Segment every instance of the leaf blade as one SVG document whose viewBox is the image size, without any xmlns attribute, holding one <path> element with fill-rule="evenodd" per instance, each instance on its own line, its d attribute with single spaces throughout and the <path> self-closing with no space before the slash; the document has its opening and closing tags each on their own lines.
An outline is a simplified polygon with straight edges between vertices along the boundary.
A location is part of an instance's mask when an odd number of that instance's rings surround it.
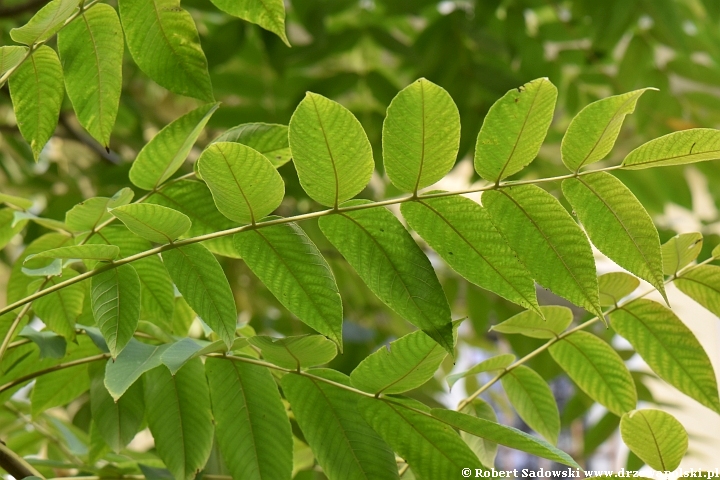
<svg viewBox="0 0 720 480">
<path fill-rule="evenodd" d="M 260 26 L 265 29 L 275 34 L 289 47 L 291 46 L 285 32 L 285 7 L 282 0 L 264 0 L 260 2 L 255 2 L 251 0 L 211 0 L 220 10 Z"/>
<path fill-rule="evenodd" d="M 128 229 L 135 234 L 147 240 L 158 243 L 170 243 L 188 231 L 192 224 L 189 218 L 184 214 L 175 210 L 155 204 L 141 203 L 134 203 L 110 209 L 110 213 L 123 222 Z"/>
<path fill-rule="evenodd" d="M 94 318 L 106 341 L 112 357 L 116 358 L 133 336 L 139 320 L 141 304 L 140 300 L 141 288 L 139 276 L 132 265 L 125 264 L 92 277 L 91 284 L 91 301 Z"/>
<path fill-rule="evenodd" d="M 557 443 L 560 427 L 560 421 L 557 404 L 549 387 L 539 374 L 524 365 L 521 365 L 511 370 L 501 378 L 501 382 L 511 403 L 515 408 L 518 414 L 526 424 L 539 433 L 553 445 Z"/>
<path fill-rule="evenodd" d="M 661 471 L 673 471 L 677 469 L 688 448 L 688 435 L 682 425 L 668 413 L 659 410 L 649 409 L 637 410 L 623 415 L 620 424 L 620 430 L 623 440 L 635 454 L 652 468 Z"/>
<path fill-rule="evenodd" d="M 671 133 L 645 143 L 628 154 L 622 164 L 623 169 L 641 169 L 661 166 L 680 165 L 703 161 L 714 160 L 720 158 L 720 131 L 706 128 L 695 128 Z"/>
</svg>

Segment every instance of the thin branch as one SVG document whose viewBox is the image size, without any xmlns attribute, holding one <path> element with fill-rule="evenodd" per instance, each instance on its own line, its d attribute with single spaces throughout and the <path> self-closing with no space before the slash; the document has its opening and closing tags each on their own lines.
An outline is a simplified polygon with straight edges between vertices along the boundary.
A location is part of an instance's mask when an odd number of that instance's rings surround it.
<svg viewBox="0 0 720 480">
<path fill-rule="evenodd" d="M 587 174 L 613 170 L 620 168 L 619 165 L 607 168 L 547 178 L 531 180 L 506 182 L 499 184 L 486 185 L 478 188 L 461 191 L 437 193 L 417 196 L 409 196 L 370 203 L 330 209 L 289 217 L 276 219 L 238 227 L 180 240 L 144 251 L 84 273 L 35 293 L 13 303 L 0 310 L 0 315 L 61 289 L 107 271 L 132 262 L 176 248 L 238 233 L 278 225 L 318 218 L 348 212 L 399 204 L 430 198 L 438 198 L 493 190 L 520 185 L 544 183 L 552 182 Z"/>
<path fill-rule="evenodd" d="M 110 357 L 110 354 L 103 353 L 89 357 L 82 358 L 68 362 L 58 364 L 23 376 L 9 382 L 4 385 L 0 386 L 0 393 L 45 374 L 72 367 L 105 359 Z"/>
<path fill-rule="evenodd" d="M 0 466 L 10 475 L 17 479 L 22 479 L 29 476 L 35 476 L 40 478 L 44 478 L 40 473 L 20 456 L 11 450 L 2 442 L 0 442 Z"/>
</svg>

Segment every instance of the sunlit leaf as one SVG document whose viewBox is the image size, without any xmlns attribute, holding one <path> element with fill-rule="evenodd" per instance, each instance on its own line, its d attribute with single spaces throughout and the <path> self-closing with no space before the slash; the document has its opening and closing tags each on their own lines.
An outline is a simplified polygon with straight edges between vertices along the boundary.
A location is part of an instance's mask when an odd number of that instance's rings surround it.
<svg viewBox="0 0 720 480">
<path fill-rule="evenodd" d="M 23 60 L 28 51 L 28 47 L 18 46 L 2 46 L 0 49 L 0 76 L 4 75 L 8 71 L 17 67 Z"/>
<path fill-rule="evenodd" d="M 180 167 L 186 159 L 189 152 L 210 118 L 217 109 L 220 104 L 206 104 L 182 116 L 166 126 L 151 140 L 142 149 L 133 163 L 129 173 L 130 181 L 135 185 L 146 190 L 153 190 L 172 176 Z M 124 0 L 120 2 L 121 12 L 124 1 L 128 1 L 134 4 L 152 7 L 154 2 L 159 0 Z"/>
<path fill-rule="evenodd" d="M 522 365 L 512 370 L 502 377 L 501 381 L 511 403 L 515 408 L 521 419 L 531 428 L 539 433 L 553 445 L 557 443 L 560 427 L 560 421 L 557 404 L 549 387 L 539 374 L 526 366 Z"/>
<path fill-rule="evenodd" d="M 142 203 L 134 203 L 111 209 L 110 213 L 123 222 L 130 231 L 141 237 L 156 243 L 169 243 L 181 236 L 191 227 L 191 221 L 186 215 L 173 209 L 154 204 Z"/>
<path fill-rule="evenodd" d="M 215 139 L 212 143 L 223 142 L 234 142 L 242 144 L 252 148 L 262 154 L 277 168 L 291 160 L 292 156 L 290 152 L 288 137 L 288 127 L 284 125 L 261 123 L 245 123 L 229 129 L 224 133 Z"/>
<path fill-rule="evenodd" d="M 486 210 L 474 201 L 459 196 L 422 199 L 402 204 L 401 211 L 410 226 L 456 271 L 468 280 L 526 308 L 538 309 L 534 282 L 526 268 L 518 261 L 517 257 L 494 226 Z"/>
<path fill-rule="evenodd" d="M 459 380 L 463 378 L 485 372 L 490 372 L 498 370 L 502 370 L 511 365 L 515 360 L 515 356 L 512 354 L 502 354 L 487 359 L 479 363 L 468 370 L 447 376 L 446 380 L 451 388 Z"/>
<path fill-rule="evenodd" d="M 497 182 L 518 172 L 534 160 L 540 149 L 552 120 L 557 96 L 557 88 L 546 78 L 541 78 L 532 81 L 518 88 L 509 91 L 491 107 L 486 116 L 477 139 L 474 161 L 476 171 L 485 179 L 492 182 Z"/>
<path fill-rule="evenodd" d="M 264 0 L 260 1 L 250 0 L 211 0 L 218 8 L 232 15 L 256 24 L 278 35 L 287 46 L 290 46 L 285 30 L 285 6 L 283 0 Z"/>
<path fill-rule="evenodd" d="M 382 130 L 383 158 L 386 173 L 395 186 L 404 191 L 415 192 L 436 182 L 444 177 L 453 166 L 458 152 L 460 137 L 460 118 L 456 105 L 446 90 L 422 77 L 398 93 L 389 106 Z"/>
<path fill-rule="evenodd" d="M 603 319 L 599 301 L 594 259 L 588 239 L 569 214 L 553 196 L 535 185 L 525 185 L 494 191 L 485 191 L 482 197 L 483 204 L 487 209 L 493 222 L 508 243 L 538 282 L 555 293 L 586 309 Z"/>
<path fill-rule="evenodd" d="M 691 269 L 675 280 L 675 285 L 683 292 L 715 315 L 720 317 L 720 267 L 712 265 L 703 265 L 696 268 Z"/>
<path fill-rule="evenodd" d="M 352 198 L 363 190 L 370 180 L 374 167 L 374 163 L 370 143 L 362 126 L 352 113 L 341 105 L 320 95 L 308 92 L 293 114 L 289 126 L 289 141 L 294 163 L 301 185 L 311 198 L 324 205 L 335 206 Z"/>
<path fill-rule="evenodd" d="M 112 218 L 112 216 L 107 210 L 120 206 L 128 204 L 133 200 L 134 193 L 131 189 L 126 187 L 120 190 L 111 197 L 93 197 L 83 201 L 71 208 L 65 215 L 65 223 L 70 230 L 74 232 L 94 231 L 99 225 Z"/>
<path fill-rule="evenodd" d="M 637 102 L 642 94 L 649 90 L 657 90 L 652 88 L 645 88 L 618 95 L 603 98 L 588 105 L 575 116 L 568 127 L 562 142 L 561 151 L 563 163 L 572 171 L 577 171 L 583 167 L 601 160 L 612 150 L 626 116 L 633 113 Z"/>
<path fill-rule="evenodd" d="M 640 285 L 640 281 L 635 277 L 623 272 L 612 272 L 598 276 L 598 281 L 600 296 L 600 302 L 602 306 L 614 306 L 618 304 L 621 299 L 627 296 L 635 290 Z"/>
<path fill-rule="evenodd" d="M 620 430 L 623 440 L 630 449 L 651 468 L 663 472 L 676 470 L 688 449 L 688 435 L 683 426 L 671 415 L 663 411 L 652 409 L 630 411 L 623 416 L 620 423 Z"/>
<path fill-rule="evenodd" d="M 720 400 L 718 396 L 718 388 L 713 367 L 705 351 L 695 336 L 673 312 L 658 303 L 648 300 L 640 299 L 627 304 L 611 314 L 611 324 L 614 330 L 627 339 L 655 373 L 661 378 L 682 392 L 716 412 L 720 412 Z"/>
<path fill-rule="evenodd" d="M 672 238 L 662 245 L 663 271 L 665 275 L 676 275 L 679 271 L 697 258 L 703 246 L 703 237 L 701 233 L 696 232 L 680 234 Z"/>
<path fill-rule="evenodd" d="M 705 128 L 693 128 L 672 133 L 650 141 L 637 148 L 627 155 L 622 164 L 624 169 L 640 169 L 663 166 L 688 164 L 703 161 L 720 159 L 720 130 Z"/>
<path fill-rule="evenodd" d="M 541 306 L 540 311 L 545 316 L 543 318 L 533 311 L 526 311 L 516 315 L 490 328 L 491 330 L 507 334 L 521 334 L 529 337 L 545 339 L 555 338 L 566 330 L 573 320 L 573 313 L 569 308 L 561 306 Z"/>
<path fill-rule="evenodd" d="M 13 28 L 10 32 L 11 38 L 16 42 L 30 46 L 34 44 L 48 39 L 56 33 L 63 26 L 65 22 L 76 10 L 80 0 L 54 0 L 48 3 L 35 14 L 26 25 L 18 28 Z"/>
</svg>

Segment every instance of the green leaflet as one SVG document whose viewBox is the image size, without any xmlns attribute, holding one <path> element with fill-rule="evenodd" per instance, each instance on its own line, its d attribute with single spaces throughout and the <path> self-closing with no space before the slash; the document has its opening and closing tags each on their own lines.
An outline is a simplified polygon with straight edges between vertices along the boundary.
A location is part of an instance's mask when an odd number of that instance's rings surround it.
<svg viewBox="0 0 720 480">
<path fill-rule="evenodd" d="M 477 139 L 474 161 L 475 169 L 485 180 L 497 182 L 518 172 L 534 160 L 537 155 L 544 140 L 553 117 L 554 109 L 557 96 L 557 88 L 546 78 L 540 78 L 527 83 L 523 86 L 509 91 L 491 107 L 485 118 Z"/>
<path fill-rule="evenodd" d="M 192 237 L 229 229 L 239 226 L 222 215 L 217 209 L 208 187 L 202 182 L 190 180 L 181 180 L 166 185 L 148 199 L 148 203 L 158 204 L 182 212 L 190 218 L 192 225 L 184 237 Z M 239 258 L 239 255 L 233 245 L 233 240 L 231 236 L 222 237 L 202 242 L 212 252 L 220 255 Z"/>
<path fill-rule="evenodd" d="M 661 166 L 680 165 L 716 159 L 720 158 L 720 130 L 704 128 L 694 128 L 668 134 L 648 142 L 633 150 L 624 160 L 621 166 L 625 169 L 641 169 Z"/>
<path fill-rule="evenodd" d="M 544 339 L 548 339 L 555 338 L 566 330 L 573 320 L 573 313 L 569 308 L 562 306 L 541 306 L 540 310 L 545 318 L 543 318 L 534 311 L 524 311 L 498 324 L 491 327 L 490 330 L 507 334 L 521 334 L 530 337 Z"/>
<path fill-rule="evenodd" d="M 291 223 L 237 233 L 234 239 L 236 248 L 250 268 L 284 306 L 306 324 L 329 338 L 336 343 L 342 353 L 342 328 L 343 314 L 341 298 L 331 269 L 316 246 L 297 224 Z"/>
<path fill-rule="evenodd" d="M 662 245 L 663 271 L 665 275 L 676 275 L 679 271 L 697 258 L 703 246 L 703 237 L 701 233 L 695 232 L 677 235 Z"/>
<path fill-rule="evenodd" d="M 30 399 L 32 415 L 35 417 L 50 408 L 67 404 L 89 389 L 88 371 L 88 365 L 79 365 L 72 367 L 59 370 L 42 375 L 36 381 Z"/>
<path fill-rule="evenodd" d="M 182 116 L 166 126 L 151 140 L 142 149 L 133 163 L 129 173 L 129 179 L 135 185 L 146 190 L 153 190 L 172 176 L 182 165 L 197 139 L 212 115 L 220 105 L 215 103 L 202 106 Z M 120 5 L 122 14 L 122 5 L 126 2 L 130 2 L 145 5 L 152 7 L 154 2 L 159 0 L 121 0 Z"/>
<path fill-rule="evenodd" d="M 553 445 L 557 443 L 560 427 L 560 421 L 557 404 L 549 387 L 539 374 L 524 365 L 520 365 L 516 368 L 510 370 L 502 377 L 501 382 L 510 402 L 515 408 L 521 419 L 531 428 L 540 434 Z"/>
<path fill-rule="evenodd" d="M 135 195 L 132 189 L 126 187 L 120 190 L 111 197 L 94 197 L 83 201 L 71 208 L 65 215 L 65 223 L 71 231 L 76 232 L 94 231 L 99 225 L 112 218 L 112 215 L 107 210 L 130 203 Z"/>
<path fill-rule="evenodd" d="M 75 324 L 83 309 L 83 301 L 86 291 L 85 284 L 81 283 L 76 283 L 39 298 L 33 304 L 33 308 L 36 315 L 46 324 L 49 329 L 71 341 L 75 340 Z M 55 276 L 38 282 L 45 282 L 44 289 L 66 280 L 76 277 L 78 273 L 71 269 L 65 268 L 60 277 Z"/>
<path fill-rule="evenodd" d="M 157 454 L 176 479 L 191 480 L 203 468 L 210 454 L 213 441 L 213 427 L 209 392 L 202 362 L 198 358 L 189 362 L 173 376 L 165 367 L 154 368 L 144 375 L 144 386 L 148 425 L 155 441 Z"/>
<path fill-rule="evenodd" d="M 283 0 L 264 0 L 260 1 L 252 0 L 211 0 L 219 9 L 229 14 L 258 25 L 267 30 L 278 35 L 287 46 L 291 47 L 285 32 L 285 8 Z"/>
<path fill-rule="evenodd" d="M 415 192 L 435 183 L 444 177 L 454 165 L 458 153 L 460 137 L 460 117 L 456 105 L 446 90 L 422 77 L 398 93 L 389 105 L 382 132 L 383 158 L 386 173 L 395 186 L 404 191 Z"/>
<path fill-rule="evenodd" d="M 229 348 L 233 343 L 237 321 L 237 313 L 234 298 L 227 279 L 217 259 L 204 247 L 198 244 L 191 244 L 163 252 L 162 257 L 166 267 L 177 288 L 190 306 L 205 322 L 226 344 Z"/>
<path fill-rule="evenodd" d="M 292 436 L 290 424 L 275 381 L 268 369 L 242 362 L 216 358 L 207 358 L 205 368 L 210 389 L 217 441 L 226 464 L 234 478 L 252 480 L 290 480 L 292 471 Z"/>
<path fill-rule="evenodd" d="M 110 5 L 99 4 L 85 11 L 58 34 L 58 48 L 62 62 L 66 89 L 80 124 L 103 146 L 108 147 L 118 108 L 122 86 L 122 59 L 124 48 L 122 29 L 116 12 Z"/>
<path fill-rule="evenodd" d="M 128 229 L 135 234 L 150 241 L 158 243 L 170 243 L 188 231 L 191 226 L 191 221 L 186 215 L 170 208 L 155 204 L 141 203 L 134 203 L 111 209 L 110 213 L 123 222 Z"/>
<path fill-rule="evenodd" d="M 24 58 L 28 51 L 28 47 L 18 46 L 2 46 L 0 49 L 0 77 L 11 69 L 15 68 Z"/>
<path fill-rule="evenodd" d="M 56 220 L 36 216 L 28 212 L 15 211 L 12 226 L 16 226 L 27 220 L 29 220 L 48 229 L 55 230 L 61 232 L 67 232 L 68 229 L 64 223 Z"/>
<path fill-rule="evenodd" d="M 181 7 L 179 0 L 119 0 L 118 5 L 128 47 L 133 59 L 144 73 L 160 85 L 175 93 L 188 96 L 209 102 L 214 100 L 206 59 L 200 44 L 197 30 L 190 14 Z"/>
<path fill-rule="evenodd" d="M 475 375 L 485 372 L 505 369 L 515 361 L 515 356 L 512 354 L 502 354 L 497 356 L 489 358 L 479 363 L 466 371 L 450 375 L 446 379 L 450 388 L 459 380 L 468 376 Z"/>
<path fill-rule="evenodd" d="M 134 261 L 132 265 L 138 274 L 141 286 L 141 305 L 140 320 L 149 320 L 167 331 L 172 333 L 172 322 L 175 300 L 173 284 L 159 256 L 155 255 Z M 124 258 L 150 249 L 152 246 L 148 241 L 133 234 L 124 226 L 116 225 L 111 225 L 102 229 L 102 235 L 93 235 L 87 240 L 87 244 L 98 244 L 107 243 L 118 246 L 120 250 L 120 256 Z"/>
<path fill-rule="evenodd" d="M 419 387 L 431 379 L 448 353 L 437 342 L 420 330 L 406 335 L 386 346 L 382 346 L 372 354 L 363 359 L 350 375 L 351 382 L 354 387 L 377 395 L 381 393 L 390 394 L 401 393 Z"/>
<path fill-rule="evenodd" d="M 19 66 L 10 78 L 9 83 L 10 93 L 18 127 L 24 139 L 29 143 L 36 161 L 45 145 L 52 136 L 57 125 L 64 92 L 62 67 L 55 51 L 49 47 L 42 45 L 23 63 Z"/>
<path fill-rule="evenodd" d="M 292 157 L 289 146 L 288 135 L 288 127 L 284 125 L 261 123 L 245 123 L 229 129 L 224 133 L 215 139 L 212 143 L 225 142 L 235 142 L 248 146 L 262 154 L 277 168 L 290 161 Z"/>
<path fill-rule="evenodd" d="M 219 211 L 228 218 L 239 223 L 255 223 L 276 209 L 280 204 L 284 196 L 284 182 L 272 163 L 260 153 L 240 143 L 220 142 L 211 145 L 203 152 L 198 161 L 200 175 L 210 189 Z"/>
<path fill-rule="evenodd" d="M 0 202 L 8 205 L 12 205 L 17 207 L 23 210 L 26 210 L 32 207 L 34 202 L 30 200 L 8 194 L 0 193 Z M 6 47 L 0 47 L 0 61 L 2 61 L 2 48 L 8 48 Z"/>
<path fill-rule="evenodd" d="M 620 180 L 605 171 L 564 180 L 562 184 L 563 193 L 571 204 L 594 245 L 603 253 L 620 266 L 650 283 L 666 298 L 659 236 L 652 220 L 642 205 L 633 194 Z"/>
<path fill-rule="evenodd" d="M 117 402 L 111 396 L 104 384 L 105 366 L 100 363 L 89 364 L 90 380 L 90 402 L 92 418 L 97 427 L 98 432 L 105 442 L 114 452 L 119 453 L 134 437 L 143 422 L 145 409 L 142 384 L 138 382 L 133 384 Z"/>
<path fill-rule="evenodd" d="M 34 258 L 38 259 L 42 258 L 59 259 L 84 259 L 108 261 L 112 261 L 118 257 L 120 250 L 117 246 L 107 245 L 76 245 L 52 249 L 36 254 L 28 255 L 23 263 L 27 262 Z"/>
<path fill-rule="evenodd" d="M 289 126 L 289 142 L 300 183 L 309 196 L 320 204 L 328 206 L 336 206 L 360 193 L 367 185 L 371 177 L 374 167 L 371 145 L 360 123 L 351 112 L 341 105 L 320 95 L 308 92 L 293 114 Z"/>
<path fill-rule="evenodd" d="M 566 453 L 545 441 L 514 428 L 497 423 L 493 421 L 450 410 L 437 408 L 430 411 L 432 415 L 447 424 L 462 431 L 507 447 L 525 452 L 579 469 L 578 464 Z M 489 468 L 493 465 L 485 465 Z"/>
<path fill-rule="evenodd" d="M 80 0 L 53 0 L 40 9 L 30 20 L 26 25 L 18 28 L 13 28 L 10 32 L 11 38 L 16 42 L 30 46 L 48 39 L 54 35 L 64 24 L 67 19 L 71 16 L 78 6 Z"/>
<path fill-rule="evenodd" d="M 91 284 L 91 295 L 93 315 L 97 325 L 106 341 L 112 357 L 116 358 L 118 354 L 132 338 L 139 320 L 141 304 L 140 298 L 141 292 L 141 284 L 137 273 L 131 264 L 125 264 L 92 277 Z"/>
<path fill-rule="evenodd" d="M 361 396 L 358 400 L 358 408 L 365 420 L 392 448 L 399 455 L 405 459 L 417 476 L 424 479 L 448 479 L 456 477 L 463 468 L 473 465 L 480 466 L 479 460 L 454 430 L 444 423 L 428 415 L 419 412 L 395 401 L 384 401 Z"/>
<path fill-rule="evenodd" d="M 498 448 L 497 443 L 484 438 L 471 435 L 464 431 L 460 431 L 460 436 L 471 449 L 478 457 L 483 466 L 490 469 L 494 466 Z M 480 398 L 476 398 L 469 404 L 460 411 L 465 414 L 492 422 L 497 423 L 497 417 L 492 407 L 486 402 Z"/>
<path fill-rule="evenodd" d="M 291 405 L 294 416 L 325 474 L 332 480 L 390 480 L 399 478 L 396 464 L 393 453 L 384 441 L 367 424 L 358 411 L 358 395 L 314 378 L 288 374 L 281 379 L 283 391 Z M 313 375 L 328 379 L 340 384 L 349 385 L 349 377 L 339 372 L 327 369 L 316 369 L 311 371 Z"/>
<path fill-rule="evenodd" d="M 620 430 L 623 441 L 641 460 L 657 471 L 673 471 L 677 469 L 688 448 L 688 436 L 683 426 L 671 415 L 663 411 L 652 409 L 643 409 L 624 414 L 620 423 Z"/>
<path fill-rule="evenodd" d="M 265 336 L 256 336 L 248 337 L 247 341 L 252 345 L 260 349 L 264 358 L 268 361 L 281 367 L 298 370 L 328 363 L 337 355 L 336 344 L 320 335 L 303 335 L 280 338 L 276 338 Z"/>
<path fill-rule="evenodd" d="M 565 371 L 576 384 L 592 398 L 612 412 L 619 416 L 634 409 L 637 403 L 637 395 L 634 382 L 622 359 L 612 347 L 599 338 L 589 332 L 579 331 L 561 339 L 551 346 L 549 350 L 552 357 Z"/>
<path fill-rule="evenodd" d="M 720 267 L 712 265 L 702 265 L 688 271 L 674 281 L 675 285 L 683 292 L 715 315 L 720 317 Z"/>
<path fill-rule="evenodd" d="M 107 389 L 115 401 L 118 401 L 139 378 L 144 373 L 161 365 L 161 358 L 168 345 L 149 345 L 132 339 L 114 360 L 106 362 L 105 378 L 104 382 Z"/>
<path fill-rule="evenodd" d="M 601 99 L 586 106 L 573 118 L 562 140 L 561 149 L 562 160 L 568 169 L 576 172 L 581 168 L 601 160 L 612 150 L 626 116 L 634 112 L 637 102 L 642 94 L 649 90 L 658 90 L 653 88 L 645 88 Z"/>
<path fill-rule="evenodd" d="M 623 272 L 612 272 L 598 276 L 598 281 L 600 297 L 600 304 L 603 306 L 614 306 L 618 304 L 620 300 L 634 291 L 640 285 L 640 281 L 635 277 Z"/>
<path fill-rule="evenodd" d="M 508 243 L 538 282 L 555 293 L 586 309 L 601 318 L 604 318 L 599 303 L 595 264 L 590 244 L 586 236 L 556 198 L 537 186 L 525 185 L 494 191 L 485 191 L 482 197 L 483 204 L 487 209 L 493 222 Z"/>
<path fill-rule="evenodd" d="M 486 210 L 474 201 L 461 196 L 449 196 L 437 198 L 422 199 L 401 204 L 401 211 L 408 223 L 452 268 L 469 281 L 501 296 L 526 308 L 538 309 L 533 279 L 525 267 L 518 261 L 517 257 L 494 226 Z"/>
<path fill-rule="evenodd" d="M 320 228 L 329 241 L 336 247 L 377 297 L 401 316 L 424 331 L 454 357 L 454 345 L 450 311 L 444 292 L 428 259 L 399 221 L 386 209 L 381 207 L 354 211 L 345 211 L 337 215 L 321 217 L 319 221 Z M 343 208 L 370 203 L 362 200 L 345 203 Z"/>
<path fill-rule="evenodd" d="M 658 376 L 682 392 L 716 412 L 720 412 L 720 402 L 715 374 L 710 360 L 699 342 L 693 334 L 672 311 L 655 302 L 643 299 L 639 299 L 625 305 L 622 309 L 611 314 L 611 325 L 616 332 L 628 340 L 637 352 Z"/>
<path fill-rule="evenodd" d="M 49 358 L 59 359 L 65 356 L 67 345 L 65 338 L 47 330 L 37 331 L 29 326 L 25 326 L 20 332 L 18 336 L 27 338 L 33 341 L 38 346 L 39 350 L 40 359 Z"/>
</svg>

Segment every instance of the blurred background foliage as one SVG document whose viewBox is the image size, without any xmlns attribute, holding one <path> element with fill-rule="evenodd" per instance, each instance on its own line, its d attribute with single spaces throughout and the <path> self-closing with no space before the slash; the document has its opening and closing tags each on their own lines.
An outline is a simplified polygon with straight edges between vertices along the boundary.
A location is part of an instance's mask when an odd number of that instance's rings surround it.
<svg viewBox="0 0 720 480">
<path fill-rule="evenodd" d="M 194 17 L 208 62 L 216 98 L 223 102 L 190 158 L 194 161 L 204 145 L 228 128 L 251 121 L 287 124 L 293 111 L 308 89 L 338 101 L 353 111 L 367 131 L 374 148 L 379 173 L 362 195 L 377 199 L 399 194 L 382 175 L 380 135 L 386 108 L 396 93 L 416 78 L 425 77 L 447 89 L 459 107 L 462 121 L 461 149 L 453 179 L 459 188 L 479 180 L 469 166 L 476 137 L 488 108 L 507 91 L 537 77 L 549 77 L 560 91 L 556 116 L 539 160 L 518 175 L 534 178 L 565 174 L 559 156 L 561 138 L 572 116 L 590 101 L 650 85 L 660 90 L 646 94 L 627 123 L 607 163 L 618 163 L 626 153 L 650 138 L 690 127 L 720 127 L 720 3 L 716 0 L 359 0 L 286 0 L 288 36 L 293 48 L 287 48 L 277 36 L 220 12 L 207 0 L 183 0 L 182 4 Z M 110 196 L 123 187 L 132 187 L 126 175 L 137 152 L 161 127 L 198 105 L 197 101 L 172 94 L 148 79 L 126 55 L 123 71 L 123 94 L 109 153 L 87 135 L 76 121 L 67 97 L 57 132 L 36 163 L 17 129 L 7 87 L 0 90 L 0 191 L 38 200 L 38 215 L 60 220 L 73 205 L 92 196 Z M 663 242 L 679 231 L 703 231 L 706 246 L 717 244 L 720 173 L 715 163 L 618 173 L 656 219 Z M 409 325 L 378 301 L 311 223 L 303 225 L 332 263 L 345 304 L 345 352 L 330 366 L 348 372 L 371 351 L 407 332 Z M 519 308 L 451 273 L 426 249 L 437 268 L 456 318 L 469 317 L 462 328 L 460 361 L 466 366 L 500 351 L 512 350 L 521 356 L 538 346 L 540 341 L 518 336 L 498 337 L 487 328 L 517 312 Z M 583 414 L 593 402 L 557 377 L 559 369 L 546 352 L 528 363 L 553 383 L 566 429 L 560 444 L 578 459 L 590 459 L 615 429 L 619 419 L 610 414 L 592 422 Z M 294 334 L 306 332 L 239 260 L 223 258 L 244 322 L 249 322 L 258 332 Z M 9 30 L 26 22 L 42 3 L 35 0 L 0 0 L 0 44 L 10 44 Z M 63 428 L 57 419 L 36 420 L 59 435 L 87 436 L 88 404 L 86 396 L 65 409 Z M 288 216 L 318 209 L 301 189 L 291 162 L 280 168 L 289 193 L 278 213 Z M 448 391 L 441 377 L 412 394 L 428 403 L 456 400 L 475 390 L 480 379 L 471 378 Z M 16 237 L 0 255 L 0 282 L 5 281 L 11 264 L 28 243 L 45 231 L 31 222 L 24 240 Z M 43 435 L 12 436 L 12 448 L 21 455 L 37 452 Z M 512 457 L 501 449 L 497 465 L 539 467 L 536 459 Z M 504 403 L 499 389 L 489 393 L 507 423 L 521 425 Z M 65 453 L 51 444 L 46 447 L 49 458 L 65 459 Z M 541 303 L 566 303 L 542 291 Z M 650 392 L 638 381 L 641 399 L 650 399 Z M 193 171 L 189 162 L 178 175 Z M 454 368 L 449 359 L 444 373 Z"/>
</svg>

